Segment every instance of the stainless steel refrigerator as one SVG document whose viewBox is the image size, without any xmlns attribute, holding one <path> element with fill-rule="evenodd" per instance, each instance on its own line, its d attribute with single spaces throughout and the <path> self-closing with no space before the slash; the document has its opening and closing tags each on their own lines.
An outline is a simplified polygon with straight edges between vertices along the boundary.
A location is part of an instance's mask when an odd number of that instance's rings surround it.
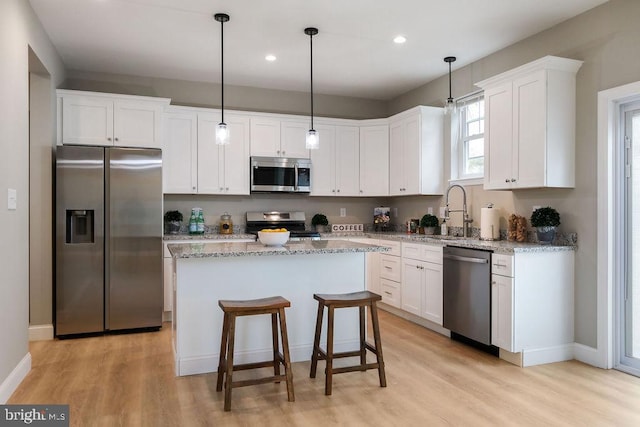
<svg viewBox="0 0 640 427">
<path fill-rule="evenodd" d="M 59 336 L 141 328 L 157 328 L 161 326 L 163 305 L 162 274 L 162 162 L 161 151 L 156 149 L 137 149 L 73 146 L 58 146 L 56 152 L 56 227 L 55 334 Z"/>
</svg>

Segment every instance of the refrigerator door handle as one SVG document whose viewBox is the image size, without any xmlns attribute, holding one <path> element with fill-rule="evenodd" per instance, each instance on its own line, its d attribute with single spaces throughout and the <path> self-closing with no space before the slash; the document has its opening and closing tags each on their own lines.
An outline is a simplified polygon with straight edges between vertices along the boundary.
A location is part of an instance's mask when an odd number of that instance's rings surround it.
<svg viewBox="0 0 640 427">
<path fill-rule="evenodd" d="M 104 237 L 104 319 L 104 329 L 108 331 L 110 328 L 110 271 L 111 245 L 111 215 L 110 208 L 111 204 L 110 195 L 110 188 L 111 190 L 110 180 L 111 150 L 105 148 L 105 165 L 104 172 L 105 176 L 104 185 L 104 198 L 105 202 L 104 219 L 104 226 L 105 230 Z"/>
</svg>

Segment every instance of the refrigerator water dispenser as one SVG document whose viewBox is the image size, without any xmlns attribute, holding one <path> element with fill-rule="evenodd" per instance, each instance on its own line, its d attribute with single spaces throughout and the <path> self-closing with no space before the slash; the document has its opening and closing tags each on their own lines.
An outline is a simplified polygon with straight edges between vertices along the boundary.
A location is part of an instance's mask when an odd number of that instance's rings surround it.
<svg viewBox="0 0 640 427">
<path fill-rule="evenodd" d="M 66 244 L 77 244 L 94 243 L 94 210 L 66 210 Z"/>
</svg>

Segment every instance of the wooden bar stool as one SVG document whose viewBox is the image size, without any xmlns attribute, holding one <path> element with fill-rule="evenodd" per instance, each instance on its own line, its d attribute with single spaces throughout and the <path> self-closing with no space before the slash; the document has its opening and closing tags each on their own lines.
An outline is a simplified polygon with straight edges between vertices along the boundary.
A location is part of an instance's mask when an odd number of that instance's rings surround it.
<svg viewBox="0 0 640 427">
<path fill-rule="evenodd" d="M 346 372 L 359 371 L 365 371 L 369 369 L 378 369 L 380 386 L 386 388 L 386 382 L 376 302 L 382 300 L 380 295 L 367 291 L 344 294 L 314 294 L 314 299 L 318 300 L 318 308 L 314 342 L 311 365 L 310 377 L 315 379 L 318 360 L 326 360 L 325 395 L 332 395 L 332 375 Z M 360 346 L 359 350 L 337 353 L 333 352 L 334 310 L 338 308 L 346 308 L 348 307 L 359 307 L 360 335 Z M 374 347 L 365 341 L 365 309 L 368 305 L 374 334 Z M 360 356 L 360 365 L 346 367 L 333 368 L 333 359 L 338 358 Z M 320 340 L 323 315 L 325 306 L 328 310 L 328 322 L 326 352 L 320 348 Z M 366 363 L 366 350 L 373 352 L 377 359 L 377 363 Z"/>
<path fill-rule="evenodd" d="M 226 374 L 224 410 L 230 412 L 232 388 L 274 382 L 278 383 L 285 379 L 287 387 L 288 401 L 295 401 L 294 393 L 285 314 L 285 307 L 290 307 L 290 302 L 281 296 L 260 299 L 232 301 L 228 300 L 219 300 L 219 305 L 224 313 L 220 355 L 218 370 L 216 391 L 222 391 L 223 379 Z M 233 361 L 234 352 L 235 322 L 237 317 L 242 316 L 256 315 L 271 314 L 273 351 L 273 360 L 261 362 L 243 364 L 234 366 Z M 233 382 L 233 371 L 270 367 L 274 368 L 274 376 Z M 278 330 L 278 314 L 279 318 L 282 346 L 282 354 L 279 349 Z M 284 365 L 284 375 L 280 374 L 280 363 Z"/>
</svg>

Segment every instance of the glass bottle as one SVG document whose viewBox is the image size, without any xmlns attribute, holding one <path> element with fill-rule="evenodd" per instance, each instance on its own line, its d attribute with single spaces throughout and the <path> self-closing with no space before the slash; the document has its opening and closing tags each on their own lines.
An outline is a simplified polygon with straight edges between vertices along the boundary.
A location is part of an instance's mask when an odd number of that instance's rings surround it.
<svg viewBox="0 0 640 427">
<path fill-rule="evenodd" d="M 205 226 L 203 214 L 201 207 L 198 212 L 197 221 L 197 234 L 203 235 L 204 234 Z"/>
<path fill-rule="evenodd" d="M 189 223 L 189 234 L 197 234 L 197 223 L 196 208 L 192 209 L 190 218 Z"/>
</svg>

